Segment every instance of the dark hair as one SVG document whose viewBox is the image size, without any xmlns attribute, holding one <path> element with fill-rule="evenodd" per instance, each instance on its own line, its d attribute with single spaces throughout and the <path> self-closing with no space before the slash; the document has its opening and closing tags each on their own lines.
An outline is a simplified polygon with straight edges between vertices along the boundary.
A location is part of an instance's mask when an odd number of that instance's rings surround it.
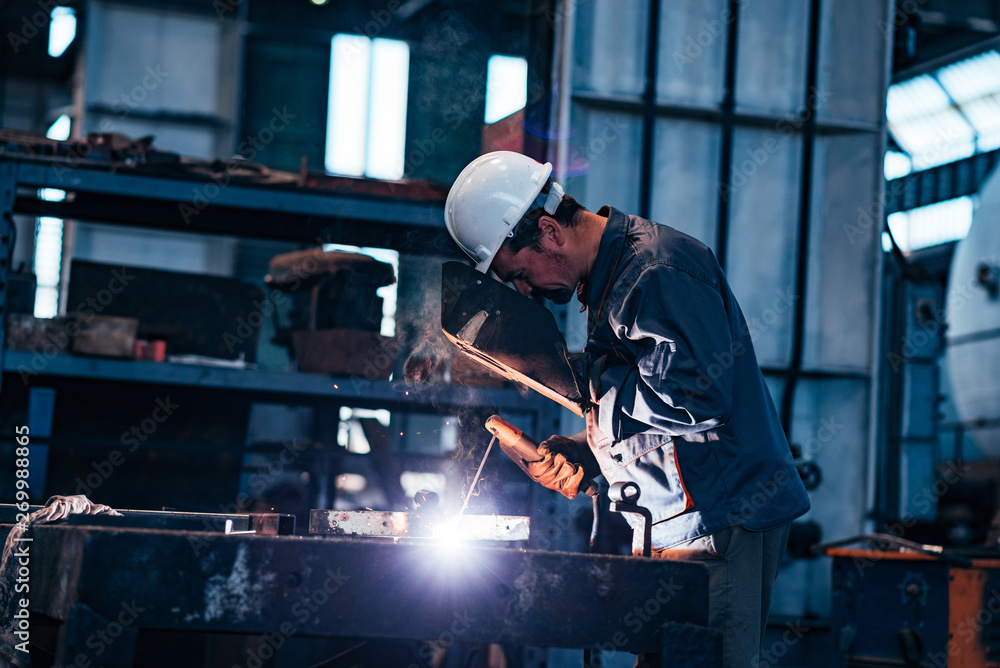
<svg viewBox="0 0 1000 668">
<path fill-rule="evenodd" d="M 527 213 L 516 228 L 514 235 L 503 244 L 512 253 L 516 253 L 525 248 L 529 247 L 535 250 L 540 250 L 538 221 L 542 215 L 549 215 L 565 228 L 573 227 L 576 223 L 576 213 L 588 210 L 580 204 L 573 197 L 564 194 L 554 214 L 548 214 L 541 208 L 537 208 Z M 548 183 L 542 192 L 548 192 Z"/>
</svg>

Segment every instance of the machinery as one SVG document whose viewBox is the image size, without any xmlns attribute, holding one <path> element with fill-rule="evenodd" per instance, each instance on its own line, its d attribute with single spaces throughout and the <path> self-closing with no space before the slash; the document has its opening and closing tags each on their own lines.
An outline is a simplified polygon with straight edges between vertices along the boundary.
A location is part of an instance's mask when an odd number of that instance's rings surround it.
<svg viewBox="0 0 1000 668">
<path fill-rule="evenodd" d="M 1000 172 L 995 172 L 982 188 L 978 210 L 967 237 L 957 245 L 951 265 L 946 306 L 947 324 L 947 363 L 953 400 L 961 421 L 970 426 L 969 437 L 983 455 L 993 458 L 1000 457 L 1000 385 L 995 381 L 1000 373 L 1000 358 L 995 354 L 1000 333 L 1000 237 L 997 219 L 1000 214 Z"/>
<path fill-rule="evenodd" d="M 884 548 L 902 543 L 902 551 L 889 551 L 830 546 L 824 551 L 833 558 L 832 645 L 832 666 L 864 667 L 893 666 L 924 666 L 938 668 L 989 668 L 1000 665 L 1000 557 L 971 558 L 936 548 L 937 554 L 930 554 L 910 542 L 897 539 L 890 535 L 869 536 L 877 547 Z"/>
</svg>

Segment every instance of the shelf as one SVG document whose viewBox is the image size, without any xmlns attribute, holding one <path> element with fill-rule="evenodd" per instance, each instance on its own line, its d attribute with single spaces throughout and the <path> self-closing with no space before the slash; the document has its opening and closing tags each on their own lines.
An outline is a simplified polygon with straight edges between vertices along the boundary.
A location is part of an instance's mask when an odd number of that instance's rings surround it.
<svg viewBox="0 0 1000 668">
<path fill-rule="evenodd" d="M 368 193 L 302 187 L 286 184 L 254 184 L 195 176 L 163 176 L 115 172 L 89 164 L 74 165 L 61 160 L 0 155 L 6 174 L 0 169 L 0 180 L 10 179 L 19 191 L 13 202 L 14 213 L 189 232 L 200 232 L 317 244 L 330 242 L 360 245 L 377 245 L 411 253 L 429 253 L 455 257 L 457 252 L 445 229 L 442 200 L 407 197 L 408 190 L 400 184 L 398 196 L 379 196 Z M 34 194 L 41 188 L 55 188 L 74 193 L 62 201 L 44 201 Z"/>
<path fill-rule="evenodd" d="M 272 401 L 293 400 L 300 404 L 336 400 L 353 407 L 366 408 L 404 408 L 417 412 L 445 413 L 470 406 L 536 413 L 538 409 L 538 395 L 524 397 L 516 389 L 500 389 L 445 385 L 412 385 L 397 381 L 369 380 L 362 377 L 338 377 L 316 374 L 216 368 L 192 365 L 78 357 L 59 355 L 48 358 L 37 353 L 7 350 L 3 359 L 3 372 L 9 376 L 3 383 L 24 382 L 29 385 L 50 385 L 56 379 L 72 379 L 168 386 L 251 393 Z"/>
<path fill-rule="evenodd" d="M 141 173 L 129 166 L 48 156 L 0 153 L 0 212 L 122 225 L 129 227 L 230 235 L 313 244 L 328 242 L 392 248 L 404 253 L 456 258 L 459 251 L 444 228 L 444 195 L 404 182 L 385 182 L 360 184 L 344 190 L 283 184 L 255 184 L 196 174 Z M 445 415 L 475 408 L 485 411 L 528 413 L 547 425 L 558 420 L 559 409 L 536 394 L 524 397 L 515 389 L 417 385 L 358 377 L 334 377 L 320 374 L 230 369 L 178 364 L 90 358 L 63 355 L 47 358 L 31 353 L 3 350 L 3 332 L 0 324 L 0 358 L 3 370 L 1 387 L 22 384 L 78 392 L 79 385 L 90 382 L 98 392 L 102 383 L 149 385 L 244 394 L 248 401 L 303 404 L 329 404 Z M 57 188 L 68 192 L 63 201 L 42 200 L 37 192 L 43 188 Z M 0 265 L 0 309 L 5 302 L 4 268 Z M 0 250 L 10 241 L 0 238 Z M 22 377 L 21 368 L 31 375 Z"/>
</svg>

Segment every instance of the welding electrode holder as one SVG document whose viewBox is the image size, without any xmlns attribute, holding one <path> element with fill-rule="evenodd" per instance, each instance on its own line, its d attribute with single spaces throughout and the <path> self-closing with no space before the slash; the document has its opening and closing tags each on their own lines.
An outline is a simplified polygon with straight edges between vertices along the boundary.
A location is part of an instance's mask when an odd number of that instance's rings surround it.
<svg viewBox="0 0 1000 668">
<path fill-rule="evenodd" d="M 495 435 L 502 450 L 533 480 L 540 482 L 537 477 L 529 468 L 529 464 L 538 463 L 551 453 L 544 454 L 539 452 L 539 443 L 527 436 L 519 429 L 497 415 L 492 415 L 485 423 L 486 429 Z M 599 489 L 595 481 L 585 481 L 581 480 L 579 484 L 580 491 L 592 497 L 598 497 Z M 573 466 L 578 470 L 582 470 L 582 465 L 567 460 L 566 464 Z M 565 494 L 562 489 L 548 487 Z M 575 498 L 575 493 L 567 498 Z"/>
</svg>

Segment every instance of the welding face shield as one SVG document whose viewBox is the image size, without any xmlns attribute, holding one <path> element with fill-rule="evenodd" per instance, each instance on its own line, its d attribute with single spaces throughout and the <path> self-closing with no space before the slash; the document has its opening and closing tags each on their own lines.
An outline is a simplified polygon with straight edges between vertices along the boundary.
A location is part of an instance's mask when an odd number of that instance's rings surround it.
<svg viewBox="0 0 1000 668">
<path fill-rule="evenodd" d="M 442 329 L 447 337 L 465 353 L 497 374 L 525 385 L 564 406 L 582 418 L 587 395 L 581 356 L 569 354 L 563 337 L 551 312 L 539 303 L 518 293 L 461 262 L 444 263 L 442 275 Z"/>
</svg>

